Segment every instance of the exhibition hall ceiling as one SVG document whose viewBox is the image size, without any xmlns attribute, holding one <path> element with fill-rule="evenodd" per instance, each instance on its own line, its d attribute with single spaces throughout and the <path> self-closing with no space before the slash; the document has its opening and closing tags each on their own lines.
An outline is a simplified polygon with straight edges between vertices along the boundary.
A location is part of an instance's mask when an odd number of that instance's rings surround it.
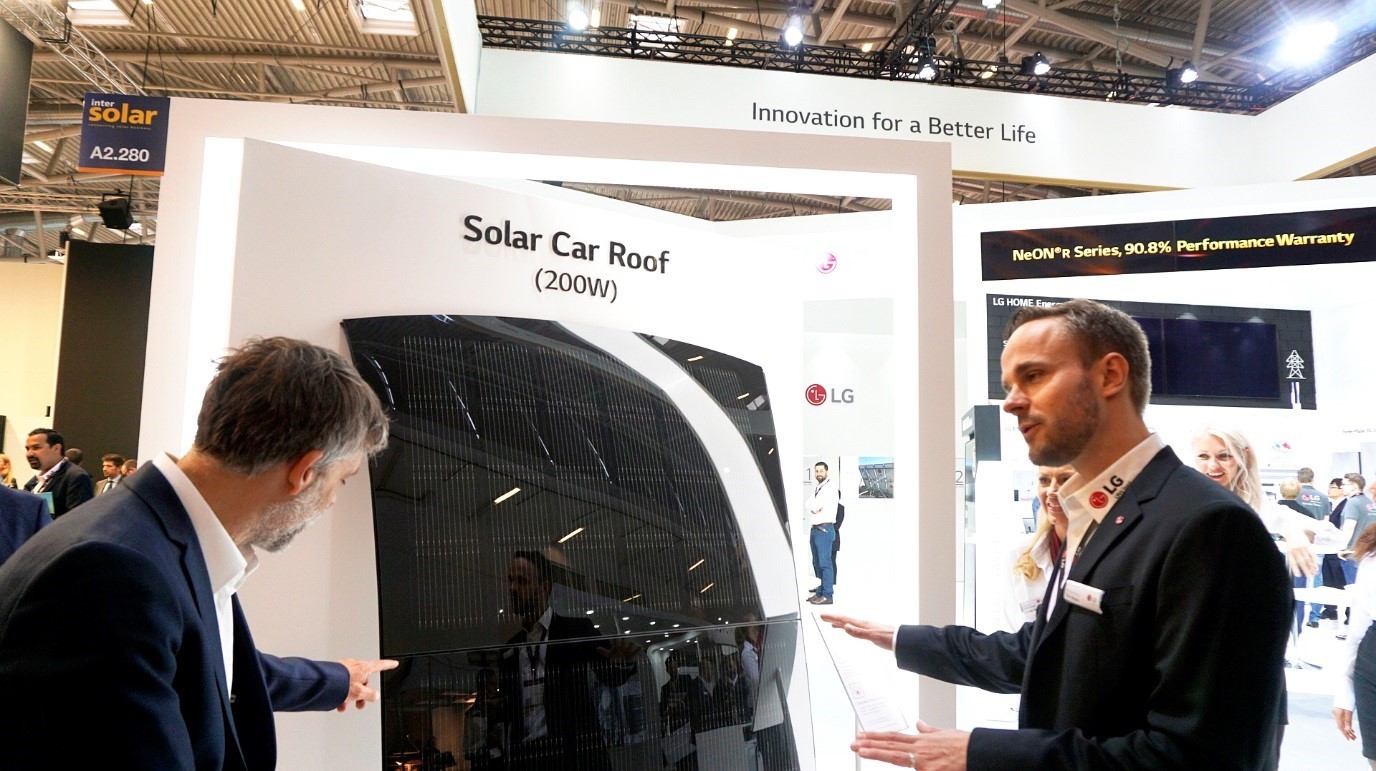
<svg viewBox="0 0 1376 771">
<path fill-rule="evenodd" d="M 96 88 L 86 69 L 72 64 L 73 41 L 84 41 L 118 67 L 116 75 L 148 94 L 445 112 L 458 110 L 441 61 L 429 1 L 408 10 L 403 0 L 112 0 L 120 26 L 94 26 L 76 20 L 67 43 L 58 23 L 53 42 L 36 40 L 22 186 L 0 189 L 0 259 L 38 259 L 56 249 L 60 232 L 103 242 L 155 240 L 157 181 L 75 171 L 82 95 Z M 1275 76 L 1275 48 L 1291 22 L 1361 13 L 1371 17 L 1370 3 L 1300 0 L 1283 5 L 1257 0 L 1008 0 L 990 11 L 977 0 L 940 0 L 933 7 L 950 8 L 933 37 L 936 54 L 978 61 L 1012 61 L 1040 51 L 1057 67 L 1155 77 L 1190 60 L 1200 67 L 1200 80 L 1249 86 Z M 684 34 L 776 41 L 792 15 L 805 17 L 805 42 L 856 49 L 883 47 L 912 9 L 911 0 L 665 0 L 585 0 L 603 30 L 674 21 Z M 670 191 L 597 185 L 581 189 L 713 220 L 869 209 L 870 204 L 835 197 L 708 191 Z M 1116 191 L 1033 184 L 1017 180 L 955 179 L 952 201 L 974 203 L 1096 195 Z M 565 0 L 476 0 L 479 16 L 564 22 L 570 11 Z M 141 232 L 108 231 L 97 222 L 95 205 L 104 193 L 131 191 Z M 0 0 L 0 18 L 34 20 L 46 12 L 61 20 L 61 8 L 39 0 Z M 1376 158 L 1334 171 L 1331 177 L 1376 174 Z M 1349 30 L 1337 46 L 1369 45 L 1373 34 L 1369 17 L 1358 41 Z M 415 10 L 415 27 L 387 19 L 397 11 Z M 374 18 L 369 29 L 386 29 L 390 34 L 361 31 L 361 10 Z M 109 0 L 69 0 L 70 15 L 80 6 Z"/>
</svg>

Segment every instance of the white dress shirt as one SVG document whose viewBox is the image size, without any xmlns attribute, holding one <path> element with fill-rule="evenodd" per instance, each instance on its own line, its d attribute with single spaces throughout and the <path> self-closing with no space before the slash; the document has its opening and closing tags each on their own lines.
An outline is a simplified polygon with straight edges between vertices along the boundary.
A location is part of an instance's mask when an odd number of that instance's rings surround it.
<svg viewBox="0 0 1376 771">
<path fill-rule="evenodd" d="M 810 525 L 835 524 L 838 502 L 839 504 L 839 491 L 833 481 L 829 477 L 816 485 L 807 505 L 809 515 Z"/>
<path fill-rule="evenodd" d="M 253 548 L 246 546 L 241 549 L 232 540 L 218 518 L 192 482 L 176 464 L 176 458 L 164 453 L 158 455 L 152 462 L 168 481 L 188 514 L 206 562 L 209 580 L 213 595 L 227 687 L 233 690 L 233 629 L 232 596 L 259 564 Z"/>
<path fill-rule="evenodd" d="M 527 634 L 527 643 L 520 648 L 519 658 L 522 686 L 524 725 L 524 741 L 529 741 L 547 736 L 548 730 L 544 701 L 548 636 L 553 615 L 552 608 L 548 607 Z"/>
<path fill-rule="evenodd" d="M 1117 460 L 1092 480 L 1085 481 L 1078 472 L 1061 486 L 1057 494 L 1068 519 L 1067 542 L 1064 552 L 1064 565 L 1058 578 L 1058 588 L 1050 595 L 1046 612 L 1048 617 L 1053 610 L 1074 562 L 1092 526 L 1097 527 L 1114 507 L 1126 489 L 1166 444 L 1153 432 Z"/>
</svg>

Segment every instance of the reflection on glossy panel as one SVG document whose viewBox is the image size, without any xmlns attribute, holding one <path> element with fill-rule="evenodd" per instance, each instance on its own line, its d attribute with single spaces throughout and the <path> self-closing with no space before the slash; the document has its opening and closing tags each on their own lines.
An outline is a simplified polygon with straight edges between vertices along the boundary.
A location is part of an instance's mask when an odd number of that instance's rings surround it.
<svg viewBox="0 0 1376 771">
<path fill-rule="evenodd" d="M 387 767 L 543 768 L 754 768 L 757 755 L 771 769 L 797 766 L 784 703 L 797 639 L 796 612 L 775 619 L 768 636 L 754 570 L 791 571 L 786 542 L 775 532 L 779 554 L 743 542 L 740 516 L 785 521 L 775 489 L 781 485 L 762 370 L 716 353 L 714 369 L 692 376 L 713 401 L 672 398 L 637 367 L 679 366 L 684 343 L 598 329 L 602 346 L 615 334 L 617 357 L 554 322 L 484 317 L 421 316 L 351 320 L 344 323 L 356 365 L 381 397 L 393 420 L 392 442 L 372 467 L 383 654 L 405 662 L 388 680 L 384 705 Z M 721 475 L 723 441 L 749 452 L 766 510 L 735 511 Z M 722 396 L 740 383 L 754 394 L 734 405 Z M 767 635 L 775 654 L 763 656 L 760 643 Z"/>
<path fill-rule="evenodd" d="M 791 658 L 797 631 L 796 620 L 623 640 L 579 639 L 585 620 L 553 616 L 548 631 L 517 635 L 506 645 L 462 652 L 403 657 L 401 667 L 384 675 L 384 767 L 503 769 L 713 769 L 795 769 L 798 765 L 784 704 L 777 696 L 787 687 L 769 661 L 771 645 Z"/>
</svg>

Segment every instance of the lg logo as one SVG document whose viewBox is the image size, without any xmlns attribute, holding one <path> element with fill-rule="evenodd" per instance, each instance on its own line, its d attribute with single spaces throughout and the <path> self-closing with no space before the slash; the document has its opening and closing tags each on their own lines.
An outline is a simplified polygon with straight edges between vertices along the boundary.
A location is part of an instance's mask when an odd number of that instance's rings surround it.
<svg viewBox="0 0 1376 771">
<path fill-rule="evenodd" d="M 817 263 L 817 270 L 823 274 L 828 274 L 834 271 L 837 266 L 837 259 L 835 255 L 829 253 Z"/>
<path fill-rule="evenodd" d="M 814 406 L 820 406 L 829 401 L 833 403 L 843 403 L 850 404 L 854 402 L 854 392 L 851 388 L 839 389 L 829 389 L 819 384 L 812 384 L 805 389 L 805 397 L 808 403 Z"/>
</svg>

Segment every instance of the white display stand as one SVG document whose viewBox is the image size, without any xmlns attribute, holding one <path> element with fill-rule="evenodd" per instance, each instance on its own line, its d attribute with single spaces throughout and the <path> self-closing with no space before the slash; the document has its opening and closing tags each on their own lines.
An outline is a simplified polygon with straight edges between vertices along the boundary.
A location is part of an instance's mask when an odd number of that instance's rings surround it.
<svg viewBox="0 0 1376 771">
<path fill-rule="evenodd" d="M 893 345 L 902 358 L 892 371 L 896 461 L 906 472 L 894 510 L 910 512 L 870 547 L 847 541 L 850 563 L 888 571 L 888 611 L 901 619 L 948 623 L 954 612 L 950 583 L 953 497 L 948 475 L 952 407 L 948 155 L 945 148 L 884 141 L 494 119 L 463 116 L 174 100 L 153 292 L 140 457 L 188 446 L 201 393 L 224 346 L 254 334 L 290 334 L 341 349 L 342 318 L 417 313 L 453 313 L 522 316 L 628 329 L 700 343 L 765 366 L 784 469 L 797 468 L 800 449 L 802 303 L 813 300 L 886 297 L 892 301 Z M 328 657 L 372 655 L 378 646 L 375 571 L 367 484 L 343 489 L 337 507 L 279 557 L 269 557 L 241 593 L 259 645 L 267 651 Z M 893 200 L 892 212 L 715 225 L 537 183 L 531 179 L 877 196 Z M 381 753 L 377 709 L 366 712 L 279 716 L 282 768 L 375 768 Z M 487 224 L 524 223 L 530 232 L 582 234 L 585 242 L 640 244 L 644 253 L 672 252 L 667 269 L 655 272 L 465 239 L 464 218 L 476 214 Z M 800 647 L 788 699 L 798 727 L 797 743 L 805 768 L 849 765 L 850 719 L 836 720 L 826 700 L 808 702 L 809 670 Z M 539 269 L 575 270 L 619 283 L 616 302 L 536 289 Z M 950 688 L 913 680 L 911 713 L 954 718 Z M 770 607 L 786 607 L 796 599 L 764 579 L 760 593 Z M 825 274 L 815 268 L 824 253 L 837 254 L 839 269 Z M 801 501 L 788 500 L 791 516 L 800 516 Z"/>
</svg>

